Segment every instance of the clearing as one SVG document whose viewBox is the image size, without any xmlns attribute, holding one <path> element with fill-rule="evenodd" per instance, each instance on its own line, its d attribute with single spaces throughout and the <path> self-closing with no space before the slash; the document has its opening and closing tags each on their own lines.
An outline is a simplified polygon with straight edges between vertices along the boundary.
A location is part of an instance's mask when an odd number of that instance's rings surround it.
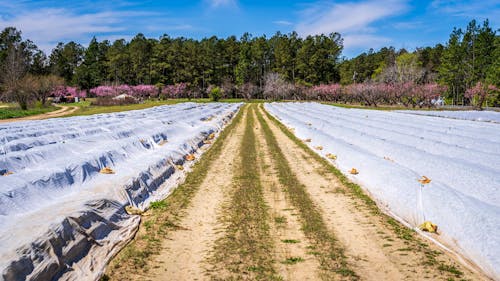
<svg viewBox="0 0 500 281">
<path fill-rule="evenodd" d="M 19 121 L 40 120 L 58 117 L 66 116 L 71 114 L 78 110 L 80 108 L 77 106 L 69 106 L 58 105 L 56 104 L 55 106 L 61 109 L 41 114 L 38 114 L 24 117 L 14 118 L 4 119 L 0 119 L 0 124 L 3 123 L 7 123 Z"/>
<path fill-rule="evenodd" d="M 381 212 L 372 200 L 362 192 L 358 186 L 348 182 L 338 171 L 291 134 L 287 129 L 264 111 L 262 105 L 251 104 L 243 107 L 232 122 L 193 168 L 184 182 L 167 199 L 153 204 L 150 210 L 142 214 L 142 222 L 134 240 L 117 255 L 108 267 L 104 280 L 348 280 L 488 280 L 485 276 L 457 261 L 456 256 L 444 251 Z"/>
</svg>

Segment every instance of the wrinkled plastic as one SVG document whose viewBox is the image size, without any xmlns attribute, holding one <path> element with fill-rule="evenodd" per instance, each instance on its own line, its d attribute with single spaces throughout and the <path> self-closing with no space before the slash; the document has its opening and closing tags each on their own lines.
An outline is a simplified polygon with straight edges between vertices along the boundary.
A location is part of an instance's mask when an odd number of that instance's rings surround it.
<svg viewBox="0 0 500 281">
<path fill-rule="evenodd" d="M 185 103 L 141 110 L 81 117 L 62 118 L 38 121 L 16 122 L 0 125 L 0 170 L 13 171 L 9 176 L 0 177 L 0 274 L 4 280 L 50 280 L 58 278 L 74 280 L 95 280 L 101 275 L 106 263 L 133 235 L 140 220 L 138 214 L 152 202 L 166 197 L 184 177 L 185 171 L 174 167 L 193 165 L 184 161 L 185 155 L 201 153 L 202 142 L 211 134 L 217 134 L 236 112 L 241 105 L 217 103 L 203 104 Z"/>
<path fill-rule="evenodd" d="M 500 124 L 496 123 L 425 116 L 395 112 L 342 108 L 314 103 L 274 103 L 265 105 L 265 109 L 282 121 L 285 126 L 295 128 L 295 133 L 299 139 L 311 138 L 310 147 L 323 146 L 323 151 L 313 150 L 324 157 L 328 152 L 337 155 L 337 160 L 332 163 L 371 194 L 381 207 L 413 227 L 417 227 L 428 219 L 440 227 L 440 240 L 478 265 L 490 276 L 500 279 L 500 215 Z M 489 117 L 498 115 L 487 112 L 474 112 L 474 120 L 482 119 L 481 113 Z M 433 180 L 422 188 L 418 180 L 424 175 Z M 355 176 L 349 175 L 349 171 L 353 166 L 361 172 Z M 462 112 L 457 115 L 466 119 L 468 112 Z M 447 116 L 449 112 L 439 112 L 443 116 Z"/>
</svg>

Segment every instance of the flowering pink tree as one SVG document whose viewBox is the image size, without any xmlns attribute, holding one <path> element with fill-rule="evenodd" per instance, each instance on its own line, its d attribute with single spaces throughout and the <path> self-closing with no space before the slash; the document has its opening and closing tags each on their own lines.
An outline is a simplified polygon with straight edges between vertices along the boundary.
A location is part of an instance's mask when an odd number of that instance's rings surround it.
<svg viewBox="0 0 500 281">
<path fill-rule="evenodd" d="M 172 85 L 168 85 L 164 86 L 161 92 L 162 95 L 167 98 L 180 98 L 186 95 L 187 93 L 187 84 L 185 83 L 177 83 L 179 84 Z"/>
<path fill-rule="evenodd" d="M 91 93 L 98 97 L 113 97 L 118 95 L 114 87 L 110 86 L 98 86 L 98 87 L 91 89 L 90 92 Z"/>
<path fill-rule="evenodd" d="M 55 97 L 62 97 L 71 96 L 81 98 L 85 98 L 86 96 L 86 92 L 80 90 L 75 87 L 63 86 L 59 86 L 53 91 L 51 95 L 52 95 Z"/>
<path fill-rule="evenodd" d="M 308 97 L 315 98 L 322 100 L 338 102 L 341 99 L 342 95 L 342 88 L 340 84 L 321 84 L 317 86 L 314 86 L 310 89 Z"/>
<path fill-rule="evenodd" d="M 133 86 L 131 87 L 131 91 L 133 96 L 138 97 L 143 99 L 145 98 L 157 96 L 158 92 L 158 88 L 156 86 L 152 85 L 136 85 L 138 86 Z"/>
<path fill-rule="evenodd" d="M 476 82 L 478 83 L 473 87 L 467 90 L 465 94 L 465 97 L 471 99 L 476 99 L 478 100 L 476 106 L 479 110 L 482 110 L 483 105 L 486 99 L 489 95 L 493 95 L 495 93 L 499 92 L 499 89 L 493 85 L 486 85 L 480 82 Z"/>
<path fill-rule="evenodd" d="M 158 92 L 157 87 L 150 85 L 143 85 L 131 86 L 124 84 L 120 85 L 108 86 L 99 86 L 90 90 L 91 93 L 98 97 L 115 97 L 123 94 L 132 96 L 138 98 L 142 99 L 154 96 L 156 96 Z"/>
</svg>

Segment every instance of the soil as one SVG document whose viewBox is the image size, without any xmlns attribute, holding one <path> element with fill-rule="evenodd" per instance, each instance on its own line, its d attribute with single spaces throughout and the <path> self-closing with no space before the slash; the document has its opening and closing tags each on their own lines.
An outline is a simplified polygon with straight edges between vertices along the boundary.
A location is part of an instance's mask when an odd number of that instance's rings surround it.
<svg viewBox="0 0 500 281">
<path fill-rule="evenodd" d="M 256 104 L 242 108 L 244 116 L 224 141 L 224 146 L 187 208 L 183 211 L 178 228 L 172 230 L 161 243 L 161 251 L 147 262 L 149 270 L 144 273 L 135 272 L 130 276 L 132 280 L 209 280 L 225 278 L 227 272 L 219 276 L 211 264 L 216 241 L 225 234 L 225 224 L 221 221 L 227 211 L 223 206 L 232 196 L 231 187 L 237 172 L 235 164 L 240 154 L 242 136 L 247 124 L 248 114 L 254 114 L 251 107 L 262 114 L 278 142 L 293 173 L 304 187 L 315 205 L 322 215 L 328 230 L 343 249 L 347 266 L 356 274 L 339 279 L 348 280 L 444 280 L 489 280 L 485 276 L 460 263 L 454 255 L 444 251 L 415 233 L 406 238 L 388 222 L 389 217 L 381 212 L 376 212 L 364 201 L 358 197 L 321 163 L 284 133 L 275 123 L 266 116 L 263 109 Z M 269 216 L 269 238 L 274 246 L 268 254 L 272 256 L 272 265 L 279 280 L 325 280 L 317 253 L 311 251 L 312 242 L 307 239 L 301 224 L 299 211 L 291 202 L 277 175 L 275 162 L 272 158 L 269 144 L 265 141 L 264 132 L 258 121 L 254 123 L 258 161 L 247 165 L 257 165 L 263 190 Z M 231 279 L 252 279 L 247 275 L 233 275 Z M 114 281 L 112 273 L 109 278 Z"/>
</svg>

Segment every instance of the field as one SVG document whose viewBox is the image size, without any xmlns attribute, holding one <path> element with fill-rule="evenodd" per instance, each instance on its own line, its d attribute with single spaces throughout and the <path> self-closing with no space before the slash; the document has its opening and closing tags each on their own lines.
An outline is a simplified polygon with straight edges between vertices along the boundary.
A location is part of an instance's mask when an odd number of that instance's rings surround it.
<svg viewBox="0 0 500 281">
<path fill-rule="evenodd" d="M 266 104 L 267 109 L 292 129 L 300 139 L 311 139 L 308 143 L 318 153 L 327 159 L 329 155 L 335 155 L 333 162 L 341 171 L 366 189 L 382 207 L 415 228 L 428 219 L 437 225 L 444 235 L 434 237 L 456 249 L 470 259 L 481 263 L 483 269 L 491 274 L 498 274 L 500 239 L 495 234 L 500 224 L 499 210 L 500 200 L 498 189 L 500 185 L 500 136 L 497 123 L 500 118 L 500 112 L 448 112 L 416 111 L 384 112 L 369 110 L 344 109 L 309 103 L 281 104 Z M 421 187 L 418 181 L 424 175 L 432 180 L 427 186 Z M 348 172 L 355 167 L 360 174 L 352 175 Z M 427 117 L 433 115 L 447 118 Z"/>
<path fill-rule="evenodd" d="M 169 107 L 157 107 L 145 110 L 84 117 L 16 122 L 0 126 L 2 130 L 0 168 L 1 173 L 0 220 L 1 267 L 4 275 L 38 279 L 64 275 L 91 279 L 99 274 L 106 261 L 132 236 L 140 218 L 128 215 L 123 208 L 127 204 L 139 210 L 144 209 L 151 202 L 165 197 L 182 177 L 184 169 L 192 163 L 186 160 L 187 155 L 199 155 L 205 140 L 218 132 L 238 108 L 239 104 L 203 104 L 185 103 Z M 86 268 L 82 271 L 67 270 L 66 264 Z M 21 262 L 33 270 L 26 272 L 26 267 L 15 266 Z"/>
<path fill-rule="evenodd" d="M 499 137 L 497 123 L 415 115 L 411 113 L 340 108 L 312 103 L 243 104 L 239 103 L 182 103 L 124 112 L 12 123 L 0 125 L 2 148 L 0 156 L 1 186 L 0 211 L 0 245 L 0 269 L 6 281 L 22 277 L 41 280 L 57 277 L 84 280 L 163 280 L 167 277 L 172 280 L 255 280 L 484 280 L 496 275 L 498 241 L 494 231 L 498 228 Z M 415 228 L 425 219 L 437 224 L 439 235 L 423 233 Z M 417 179 L 424 175 L 432 180 L 422 191 Z M 356 168 L 359 174 L 350 175 L 351 168 Z M 444 243 L 452 252 L 442 248 Z"/>
</svg>

